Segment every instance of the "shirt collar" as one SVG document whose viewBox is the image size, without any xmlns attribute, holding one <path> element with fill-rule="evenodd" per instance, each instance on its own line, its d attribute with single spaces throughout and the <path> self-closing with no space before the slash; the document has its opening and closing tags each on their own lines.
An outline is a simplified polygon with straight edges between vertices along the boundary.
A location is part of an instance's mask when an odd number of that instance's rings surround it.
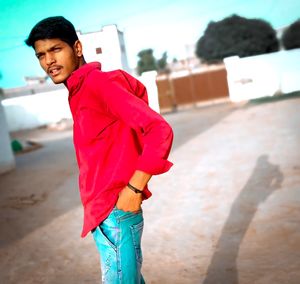
<svg viewBox="0 0 300 284">
<path fill-rule="evenodd" d="M 96 69 L 102 70 L 101 69 L 101 64 L 98 62 L 90 62 L 92 63 L 87 63 L 83 65 L 79 68 L 72 72 L 68 79 L 67 78 L 66 85 L 68 90 L 71 96 L 71 94 L 77 89 L 81 86 L 82 79 L 90 72 Z"/>
</svg>

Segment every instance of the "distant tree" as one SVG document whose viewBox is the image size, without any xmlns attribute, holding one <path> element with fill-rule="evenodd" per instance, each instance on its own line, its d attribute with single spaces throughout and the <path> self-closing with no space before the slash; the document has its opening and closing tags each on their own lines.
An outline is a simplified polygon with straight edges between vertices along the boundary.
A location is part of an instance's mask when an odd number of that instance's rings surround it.
<svg viewBox="0 0 300 284">
<path fill-rule="evenodd" d="M 233 15 L 217 22 L 210 22 L 207 27 L 202 37 L 198 41 L 196 47 L 196 55 L 203 61 L 208 63 L 219 62 L 229 56 L 237 55 L 243 57 L 278 51 L 279 46 L 275 31 L 269 23 L 263 20 L 257 19 L 248 19 L 237 15 Z"/>
<path fill-rule="evenodd" d="M 157 64 L 158 72 L 166 72 L 168 71 L 167 62 L 167 52 L 164 52 L 161 58 L 157 60 Z"/>
<path fill-rule="evenodd" d="M 300 19 L 290 25 L 284 32 L 282 36 L 282 43 L 285 49 L 289 50 L 292 49 L 296 48 L 300 48 Z"/>
<path fill-rule="evenodd" d="M 139 58 L 137 66 L 137 72 L 140 76 L 143 72 L 149 71 L 156 70 L 158 69 L 156 60 L 153 54 L 153 50 L 151 49 L 146 49 L 139 52 L 138 55 Z"/>
</svg>

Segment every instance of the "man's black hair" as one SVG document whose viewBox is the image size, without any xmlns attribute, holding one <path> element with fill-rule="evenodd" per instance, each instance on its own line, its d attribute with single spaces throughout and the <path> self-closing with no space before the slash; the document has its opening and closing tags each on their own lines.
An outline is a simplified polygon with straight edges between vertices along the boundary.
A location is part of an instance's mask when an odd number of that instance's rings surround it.
<svg viewBox="0 0 300 284">
<path fill-rule="evenodd" d="M 37 40 L 52 39 L 57 38 L 65 42 L 73 47 L 74 43 L 78 40 L 78 37 L 75 29 L 72 23 L 63 17 L 61 16 L 55 16 L 53 17 L 49 17 L 42 20 L 35 25 L 32 29 L 25 43 L 29 46 L 34 47 L 34 45 Z"/>
</svg>

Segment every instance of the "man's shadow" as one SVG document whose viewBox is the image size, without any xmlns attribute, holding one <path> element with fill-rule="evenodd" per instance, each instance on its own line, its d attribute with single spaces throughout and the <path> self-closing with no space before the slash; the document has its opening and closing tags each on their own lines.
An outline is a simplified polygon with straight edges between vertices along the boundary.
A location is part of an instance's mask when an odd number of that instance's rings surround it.
<svg viewBox="0 0 300 284">
<path fill-rule="evenodd" d="M 217 244 L 216 249 L 209 266 L 203 284 L 238 284 L 237 257 L 238 257 L 239 249 L 245 234 L 256 212 L 259 205 L 264 202 L 275 191 L 280 188 L 284 178 L 279 166 L 271 164 L 268 160 L 268 155 L 261 155 L 257 160 L 256 165 L 251 176 L 233 204 L 228 218 L 224 226 L 219 240 Z"/>
</svg>

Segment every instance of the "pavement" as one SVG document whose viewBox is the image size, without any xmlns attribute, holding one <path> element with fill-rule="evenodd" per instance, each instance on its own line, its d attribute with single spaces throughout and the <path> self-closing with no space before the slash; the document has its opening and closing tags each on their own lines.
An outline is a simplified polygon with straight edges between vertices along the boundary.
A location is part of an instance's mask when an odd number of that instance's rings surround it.
<svg viewBox="0 0 300 284">
<path fill-rule="evenodd" d="M 195 108 L 164 114 L 165 119 L 172 125 L 175 134 L 174 145 L 169 159 L 175 164 L 167 174 L 152 177 L 149 186 L 153 193 L 151 198 L 143 203 L 145 225 L 142 245 L 144 254 L 143 273 L 147 283 L 160 284 L 186 284 L 190 283 L 221 284 L 300 284 L 300 151 L 299 147 L 300 137 L 300 95 L 291 96 L 262 100 L 241 105 L 227 103 Z M 81 240 L 82 211 L 77 186 L 78 172 L 72 142 L 72 134 L 70 122 L 60 128 L 46 128 L 14 133 L 13 138 L 35 141 L 44 147 L 16 156 L 17 170 L 0 176 L 0 284 L 34 284 L 38 283 L 65 284 L 100 283 L 100 271 L 99 258 L 91 234 Z"/>
</svg>

